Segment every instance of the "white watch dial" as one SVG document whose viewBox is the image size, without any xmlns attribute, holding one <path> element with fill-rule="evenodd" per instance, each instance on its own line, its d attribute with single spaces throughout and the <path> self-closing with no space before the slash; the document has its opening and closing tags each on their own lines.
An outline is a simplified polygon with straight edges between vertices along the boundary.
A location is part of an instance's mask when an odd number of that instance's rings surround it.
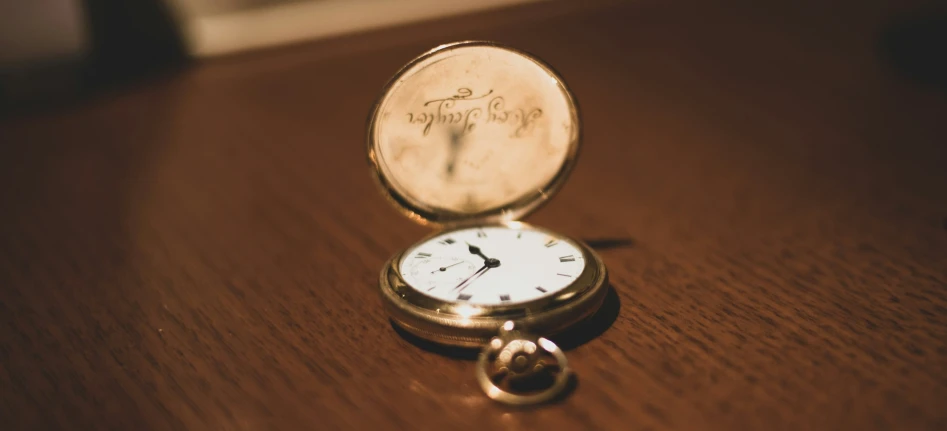
<svg viewBox="0 0 947 431">
<path fill-rule="evenodd" d="M 582 251 L 571 242 L 561 237 L 537 230 L 500 227 L 484 227 L 463 229 L 442 234 L 412 248 L 402 258 L 400 270 L 406 282 L 415 289 L 425 294 L 447 302 L 458 302 L 482 305 L 510 305 L 529 301 L 555 294 L 573 283 L 583 272 L 585 263 Z"/>
</svg>

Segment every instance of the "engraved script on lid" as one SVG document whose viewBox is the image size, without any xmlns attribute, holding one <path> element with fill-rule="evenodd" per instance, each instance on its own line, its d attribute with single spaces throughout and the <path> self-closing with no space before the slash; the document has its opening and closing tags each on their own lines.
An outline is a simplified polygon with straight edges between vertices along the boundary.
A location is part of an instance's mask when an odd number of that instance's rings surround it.
<svg viewBox="0 0 947 431">
<path fill-rule="evenodd" d="M 569 162 L 576 154 L 578 142 L 578 122 L 572 98 L 556 75 L 542 64 L 519 52 L 488 44 L 460 45 L 439 50 L 407 67 L 391 84 L 376 109 L 370 139 L 379 174 L 387 181 L 392 192 L 416 212 L 444 215 L 448 218 L 492 214 L 507 218 L 518 216 L 547 198 L 560 178 L 568 173 Z"/>
</svg>

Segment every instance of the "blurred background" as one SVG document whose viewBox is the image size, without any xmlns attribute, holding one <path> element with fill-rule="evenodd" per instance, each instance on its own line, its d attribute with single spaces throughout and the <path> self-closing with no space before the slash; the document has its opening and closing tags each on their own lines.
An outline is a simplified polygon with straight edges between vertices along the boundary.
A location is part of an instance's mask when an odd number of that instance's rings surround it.
<svg viewBox="0 0 947 431">
<path fill-rule="evenodd" d="M 93 90 L 173 69 L 194 59 L 207 58 L 332 37 L 423 21 L 536 2 L 541 0 L 261 0 L 0 0 L 0 98 L 6 110 L 39 106 Z"/>
<path fill-rule="evenodd" d="M 586 4 L 651 2 L 552 2 L 544 0 L 225 0 L 0 0 L 0 112 L 46 106 L 98 90 L 175 69 L 192 61 L 335 37 L 419 22 L 514 7 L 529 3 L 555 3 L 560 10 L 563 3 Z M 882 41 L 883 56 L 912 79 L 944 89 L 947 70 L 947 20 L 942 2 L 907 2 L 901 7 L 892 6 L 897 2 L 874 1 L 854 6 L 851 12 L 885 9 L 911 11 L 892 23 Z M 837 7 L 826 7 L 827 19 L 848 7 L 843 2 Z M 773 5 L 771 13 L 778 14 L 781 7 Z"/>
<path fill-rule="evenodd" d="M 87 92 L 173 69 L 196 59 L 209 58 L 273 47 L 340 36 L 418 22 L 547 1 L 542 0 L 216 0 L 9 0 L 0 2 L 0 109 L 28 108 L 55 102 Z M 942 85 L 947 71 L 945 48 L 947 22 L 942 7 L 931 10 L 929 2 L 920 2 L 927 7 L 891 31 L 887 41 L 892 59 L 914 77 Z"/>
</svg>

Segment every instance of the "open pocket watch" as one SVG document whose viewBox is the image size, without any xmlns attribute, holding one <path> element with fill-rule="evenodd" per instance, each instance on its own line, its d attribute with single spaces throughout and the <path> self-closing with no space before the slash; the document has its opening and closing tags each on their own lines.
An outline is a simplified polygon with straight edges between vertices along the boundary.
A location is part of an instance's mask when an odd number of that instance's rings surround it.
<svg viewBox="0 0 947 431">
<path fill-rule="evenodd" d="M 567 387 L 571 372 L 563 351 L 547 338 L 584 320 L 600 308 L 606 293 L 606 269 L 597 254 L 582 242 L 518 220 L 546 202 L 562 185 L 576 163 L 581 138 L 577 103 L 559 75 L 545 63 L 530 54 L 490 42 L 468 41 L 439 46 L 412 60 L 391 79 L 376 104 L 368 128 L 368 154 L 375 178 L 387 198 L 413 221 L 438 228 L 436 232 L 391 258 L 380 272 L 380 291 L 392 321 L 406 332 L 429 341 L 450 346 L 482 348 L 477 365 L 477 379 L 489 398 L 509 404 L 532 404 L 550 400 Z"/>
</svg>

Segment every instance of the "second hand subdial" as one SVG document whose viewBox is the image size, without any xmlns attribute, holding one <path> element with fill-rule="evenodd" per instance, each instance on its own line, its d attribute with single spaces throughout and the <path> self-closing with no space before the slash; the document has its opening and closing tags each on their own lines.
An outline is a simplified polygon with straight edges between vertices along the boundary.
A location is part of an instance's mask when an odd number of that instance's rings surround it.
<svg viewBox="0 0 947 431">
<path fill-rule="evenodd" d="M 450 265 L 444 266 L 443 266 L 439 268 L 432 271 L 431 272 L 432 274 L 439 271 L 444 272 L 448 269 L 455 266 L 466 262 L 462 261 L 459 261 Z"/>
<path fill-rule="evenodd" d="M 427 253 L 411 259 L 411 266 L 407 271 L 409 275 L 416 278 L 422 284 L 427 286 L 429 291 L 445 285 L 448 290 L 463 279 L 477 268 L 474 262 L 460 257 L 450 256 L 442 256 L 424 257 Z"/>
</svg>

